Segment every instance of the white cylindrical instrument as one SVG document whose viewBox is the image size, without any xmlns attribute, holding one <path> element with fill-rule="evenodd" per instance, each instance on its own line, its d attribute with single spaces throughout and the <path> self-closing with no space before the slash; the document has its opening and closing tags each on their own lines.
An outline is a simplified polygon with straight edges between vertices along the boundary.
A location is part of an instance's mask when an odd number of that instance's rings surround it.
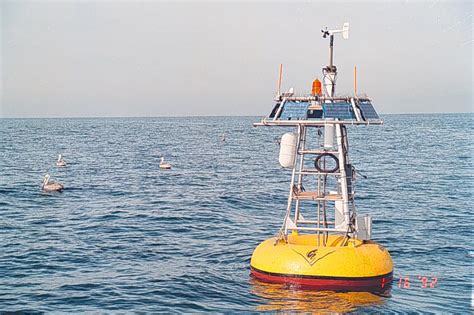
<svg viewBox="0 0 474 315">
<path fill-rule="evenodd" d="M 334 145 L 334 125 L 332 124 L 325 124 L 324 129 L 324 148 L 329 149 L 333 147 Z"/>
<path fill-rule="evenodd" d="M 287 168 L 293 168 L 295 159 L 297 142 L 298 135 L 295 133 L 287 133 L 282 136 L 280 144 L 279 162 L 282 167 Z"/>
</svg>

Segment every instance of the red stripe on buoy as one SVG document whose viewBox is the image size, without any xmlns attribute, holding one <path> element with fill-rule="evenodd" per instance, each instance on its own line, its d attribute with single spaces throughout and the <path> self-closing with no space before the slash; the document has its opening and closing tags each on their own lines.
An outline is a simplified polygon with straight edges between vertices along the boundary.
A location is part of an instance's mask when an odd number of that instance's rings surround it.
<svg viewBox="0 0 474 315">
<path fill-rule="evenodd" d="M 363 277 L 359 278 L 353 277 L 338 277 L 316 276 L 282 274 L 266 272 L 258 269 L 251 266 L 251 274 L 258 279 L 265 282 L 276 283 L 294 284 L 310 288 L 316 290 L 343 291 L 360 291 L 377 292 L 390 290 L 393 277 L 392 273 L 373 277 Z"/>
</svg>

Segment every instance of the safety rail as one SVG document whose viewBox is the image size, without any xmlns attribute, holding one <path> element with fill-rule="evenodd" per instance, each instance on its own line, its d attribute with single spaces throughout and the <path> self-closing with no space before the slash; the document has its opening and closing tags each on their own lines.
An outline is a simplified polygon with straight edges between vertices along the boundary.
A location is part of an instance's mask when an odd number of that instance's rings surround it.
<svg viewBox="0 0 474 315">
<path fill-rule="evenodd" d="M 343 101 L 350 102 L 351 99 L 356 99 L 359 101 L 366 101 L 370 102 L 372 100 L 366 96 L 368 95 L 352 96 L 353 95 L 342 96 L 336 96 L 332 97 L 308 94 L 300 93 L 291 93 L 283 93 L 280 95 L 275 97 L 275 101 L 281 101 L 285 100 L 290 101 L 302 101 L 306 102 L 310 101 L 314 101 L 323 103 L 328 102 L 336 102 Z"/>
</svg>

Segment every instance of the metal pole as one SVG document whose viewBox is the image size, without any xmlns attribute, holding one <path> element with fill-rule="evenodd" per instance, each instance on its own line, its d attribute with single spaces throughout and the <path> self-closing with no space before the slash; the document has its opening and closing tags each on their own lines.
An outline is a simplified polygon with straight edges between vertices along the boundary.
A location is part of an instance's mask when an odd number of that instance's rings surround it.
<svg viewBox="0 0 474 315">
<path fill-rule="evenodd" d="M 351 226 L 350 225 L 350 213 L 348 195 L 347 176 L 345 168 L 347 151 L 346 153 L 343 143 L 344 139 L 343 138 L 343 125 L 336 125 L 336 135 L 337 143 L 339 154 L 339 170 L 341 178 L 341 192 L 343 199 L 343 210 L 344 220 L 347 227 Z"/>
<path fill-rule="evenodd" d="M 284 229 L 285 235 L 286 237 L 287 231 L 286 222 L 290 216 L 291 210 L 293 191 L 293 189 L 295 178 L 296 169 L 297 165 L 297 160 L 296 156 L 298 152 L 300 139 L 301 137 L 301 131 L 302 127 L 303 126 L 299 125 L 297 126 L 298 142 L 295 148 L 295 156 L 290 185 L 288 200 L 287 209 L 283 223 L 282 229 Z"/>
<path fill-rule="evenodd" d="M 334 35 L 331 34 L 330 37 L 330 66 L 332 69 L 333 65 L 333 47 L 334 39 Z"/>
<path fill-rule="evenodd" d="M 357 98 L 357 69 L 355 65 L 354 68 L 354 94 Z"/>
<path fill-rule="evenodd" d="M 321 202 L 322 201 L 318 200 L 317 211 L 317 227 L 319 230 L 320 226 L 320 210 Z M 318 196 L 322 195 L 321 194 L 321 175 L 318 175 L 318 188 L 317 186 Z M 320 246 L 320 232 L 318 229 L 317 234 L 317 238 L 318 236 L 317 242 L 317 246 Z"/>
<path fill-rule="evenodd" d="M 279 77 L 277 85 L 277 96 L 279 97 L 281 94 L 281 90 L 282 74 L 282 64 L 280 64 L 279 67 Z"/>
<path fill-rule="evenodd" d="M 323 200 L 322 203 L 323 207 L 322 205 L 323 224 L 324 228 L 328 228 L 327 227 L 325 220 L 326 216 L 327 204 L 326 200 Z M 323 195 L 326 196 L 327 186 L 327 175 L 324 175 L 323 178 Z M 323 232 L 323 246 L 326 246 L 326 239 Z M 324 166 L 325 168 L 325 165 Z"/>
<path fill-rule="evenodd" d="M 301 144 L 301 149 L 299 145 L 297 145 L 297 153 L 300 152 L 300 148 L 303 152 L 305 150 L 306 142 L 306 134 L 307 130 L 305 126 L 301 126 L 301 130 L 300 137 L 298 144 Z M 301 190 L 302 186 L 302 177 L 303 177 L 302 173 L 304 165 L 304 154 L 300 154 L 298 181 L 297 188 L 299 190 Z M 295 210 L 294 221 L 296 225 L 299 218 L 299 199 L 297 199 L 295 205 Z M 297 157 L 296 155 L 295 160 Z"/>
</svg>

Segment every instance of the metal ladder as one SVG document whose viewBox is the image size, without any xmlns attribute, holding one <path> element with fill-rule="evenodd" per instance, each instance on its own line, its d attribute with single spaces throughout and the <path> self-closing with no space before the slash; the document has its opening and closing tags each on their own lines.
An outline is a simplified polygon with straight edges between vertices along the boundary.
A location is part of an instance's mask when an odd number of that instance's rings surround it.
<svg viewBox="0 0 474 315">
<path fill-rule="evenodd" d="M 287 240 L 288 231 L 310 231 L 317 232 L 319 244 L 320 234 L 330 232 L 348 235 L 353 231 L 353 226 L 352 219 L 355 214 L 354 195 L 352 190 L 353 184 L 352 176 L 348 176 L 347 171 L 348 160 L 347 143 L 347 133 L 342 125 L 335 125 L 336 133 L 337 150 L 332 150 L 320 148 L 314 149 L 308 149 L 307 146 L 308 129 L 315 126 L 306 126 L 300 123 L 297 127 L 297 144 L 295 150 L 295 158 L 292 173 L 286 213 L 282 227 L 280 231 L 278 239 L 283 239 Z M 316 169 L 309 169 L 305 168 L 305 157 L 310 156 L 316 156 L 327 153 L 332 154 L 338 158 L 338 168 L 333 172 L 324 172 Z M 317 220 L 306 220 L 301 213 L 301 205 L 302 201 L 316 202 L 317 216 Z M 316 176 L 317 180 L 317 185 L 316 190 L 308 191 L 304 191 L 303 181 L 306 176 Z M 335 176 L 335 180 L 341 191 L 333 192 L 329 191 L 327 184 L 328 176 Z M 343 228 L 336 228 L 336 212 L 339 211 L 339 222 L 340 218 L 341 210 L 344 217 L 344 222 L 347 226 Z M 334 221 L 327 221 L 328 204 L 334 201 Z M 336 209 L 336 203 L 343 209 Z M 317 146 L 321 146 L 319 142 Z"/>
</svg>

